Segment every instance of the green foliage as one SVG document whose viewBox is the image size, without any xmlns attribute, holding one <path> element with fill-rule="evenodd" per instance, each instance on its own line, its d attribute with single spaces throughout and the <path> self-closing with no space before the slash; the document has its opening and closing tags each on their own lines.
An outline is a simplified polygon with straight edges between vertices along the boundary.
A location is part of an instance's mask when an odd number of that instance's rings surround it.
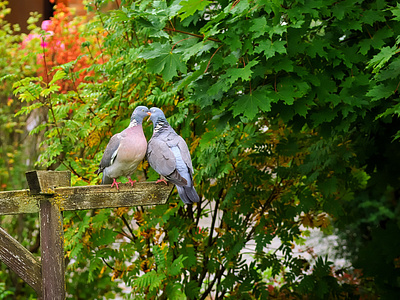
<svg viewBox="0 0 400 300">
<path fill-rule="evenodd" d="M 20 32 L 19 26 L 11 24 L 5 19 L 10 12 L 6 1 L 0 1 L 0 184 L 0 190 L 22 189 L 27 187 L 25 176 L 26 169 L 32 169 L 34 163 L 38 156 L 36 144 L 40 136 L 29 136 L 29 125 L 36 121 L 41 122 L 40 116 L 34 114 L 30 119 L 23 116 L 13 116 L 24 107 L 17 98 L 13 97 L 12 88 L 13 83 L 27 76 L 34 76 L 36 69 L 36 47 L 32 45 L 25 45 L 24 41 L 30 36 Z M 0 225 L 36 256 L 38 253 L 39 244 L 38 221 L 36 215 L 22 215 L 18 216 L 0 216 Z M 23 281 L 3 263 L 0 266 L 0 299 L 33 299 L 35 294 L 32 288 L 23 282 Z M 34 24 L 38 19 L 38 14 L 32 14 L 28 22 L 32 34 L 38 31 Z"/>
<path fill-rule="evenodd" d="M 370 278 L 376 277 L 371 294 L 391 295 L 400 289 L 398 277 L 399 248 L 383 251 L 377 268 L 368 265 L 370 251 L 362 251 L 391 242 L 390 238 L 399 230 L 399 191 L 398 154 L 399 118 L 398 87 L 400 81 L 398 51 L 400 30 L 399 7 L 384 1 L 233 1 L 123 1 L 117 9 L 102 12 L 102 6 L 110 1 L 92 1 L 87 7 L 97 16 L 78 31 L 85 38 L 80 51 L 90 58 L 90 64 L 76 68 L 77 58 L 45 71 L 46 76 L 28 76 L 14 83 L 15 93 L 28 105 L 18 110 L 17 115 L 29 114 L 40 107 L 48 111 L 48 120 L 32 132 L 44 132 L 43 152 L 38 161 L 41 166 L 71 170 L 75 185 L 99 183 L 94 174 L 110 136 L 126 127 L 134 107 L 141 104 L 162 107 L 171 124 L 188 142 L 195 168 L 195 185 L 202 199 L 198 205 L 184 207 L 174 192 L 168 204 L 155 207 L 65 213 L 65 229 L 69 293 L 86 299 L 121 294 L 118 284 L 122 282 L 133 290 L 130 299 L 205 299 L 213 294 L 219 299 L 264 299 L 271 296 L 281 299 L 298 298 L 302 299 L 351 298 L 361 297 L 365 280 L 358 281 L 359 289 L 339 281 L 328 259 L 316 258 L 312 268 L 293 252 L 295 242 L 301 243 L 305 227 L 317 227 L 329 232 L 335 226 L 344 240 L 352 261 Z M 137 175 L 139 179 L 153 179 L 157 176 L 144 161 Z M 282 242 L 276 252 L 265 252 L 276 236 Z M 244 256 L 250 244 L 254 245 L 251 261 Z M 152 126 L 145 126 L 145 135 L 150 138 Z M 199 228 L 207 217 L 211 223 Z M 84 80 L 78 79 L 81 74 L 87 74 Z M 271 281 L 284 278 L 272 286 Z"/>
<path fill-rule="evenodd" d="M 0 100 L 1 104 L 0 111 L 0 143 L 1 147 L 0 154 L 0 180 L 2 184 L 0 188 L 2 190 L 18 189 L 23 187 L 22 183 L 25 177 L 25 169 L 33 164 L 31 163 L 26 163 L 28 159 L 36 160 L 37 154 L 33 153 L 32 157 L 27 157 L 27 148 L 20 142 L 27 135 L 26 124 L 27 120 L 22 117 L 14 117 L 15 113 L 22 109 L 22 105 L 12 96 L 12 86 L 14 82 L 27 76 L 33 75 L 36 69 L 35 64 L 36 58 L 31 51 L 36 51 L 35 47 L 24 46 L 23 41 L 28 38 L 26 34 L 21 34 L 19 26 L 8 23 L 5 18 L 10 12 L 6 1 L 0 1 Z M 37 14 L 32 16 L 28 21 L 33 34 L 37 29 L 32 23 L 36 22 L 38 18 Z"/>
</svg>

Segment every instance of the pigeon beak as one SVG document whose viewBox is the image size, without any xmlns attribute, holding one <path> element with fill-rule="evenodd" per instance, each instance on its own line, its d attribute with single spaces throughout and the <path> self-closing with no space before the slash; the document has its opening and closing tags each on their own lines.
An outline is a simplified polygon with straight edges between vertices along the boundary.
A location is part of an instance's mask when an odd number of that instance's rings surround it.
<svg viewBox="0 0 400 300">
<path fill-rule="evenodd" d="M 146 121 L 149 122 L 150 120 L 151 112 L 147 112 L 147 113 L 149 116 L 148 120 Z"/>
</svg>

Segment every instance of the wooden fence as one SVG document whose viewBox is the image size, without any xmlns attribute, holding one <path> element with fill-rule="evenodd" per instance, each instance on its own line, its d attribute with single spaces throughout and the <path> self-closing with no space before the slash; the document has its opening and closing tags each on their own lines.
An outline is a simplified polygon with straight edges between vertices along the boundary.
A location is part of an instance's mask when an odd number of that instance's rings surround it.
<svg viewBox="0 0 400 300">
<path fill-rule="evenodd" d="M 69 171 L 31 171 L 26 173 L 29 189 L 23 190 L 0 192 L 0 215 L 6 215 L 32 213 L 39 213 L 40 225 L 41 260 L 40 261 L 0 226 L 0 259 L 34 289 L 41 300 L 64 300 L 66 295 L 65 286 L 64 240 L 62 211 L 141 206 L 165 204 L 173 188 L 173 185 L 156 184 L 152 182 L 145 182 L 135 183 L 133 187 L 129 185 L 120 185 L 120 190 L 104 185 L 71 187 L 71 175 Z"/>
</svg>

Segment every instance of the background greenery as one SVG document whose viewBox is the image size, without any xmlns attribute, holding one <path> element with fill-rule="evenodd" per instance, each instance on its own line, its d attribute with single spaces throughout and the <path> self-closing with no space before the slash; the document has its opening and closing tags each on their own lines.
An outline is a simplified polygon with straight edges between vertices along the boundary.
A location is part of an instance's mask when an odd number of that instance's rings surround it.
<svg viewBox="0 0 400 300">
<path fill-rule="evenodd" d="M 21 138 L 3 144 L 1 166 L 2 182 L 18 182 L 13 185 L 2 185 L 3 189 L 22 187 L 27 155 L 39 167 L 72 171 L 74 185 L 98 184 L 100 179 L 93 174 L 111 135 L 127 127 L 132 110 L 140 104 L 162 107 L 172 126 L 184 137 L 191 149 L 197 190 L 201 196 L 200 204 L 184 207 L 175 192 L 166 206 L 64 213 L 67 267 L 67 291 L 71 299 L 112 299 L 118 296 L 128 299 L 393 299 L 400 293 L 399 142 L 399 107 L 400 61 L 399 55 L 400 5 L 393 1 L 373 0 L 317 1 L 250 0 L 222 1 L 182 1 L 118 1 L 116 10 L 103 9 L 110 1 L 88 1 L 88 11 L 94 16 L 89 20 L 74 18 L 68 9 L 60 4 L 47 32 L 32 28 L 40 36 L 27 43 L 37 50 L 32 60 L 14 60 L 14 52 L 24 56 L 20 42 L 25 36 L 13 34 L 6 24 L 1 26 L 4 51 L 0 71 L 6 88 L 2 93 L 3 118 L 14 121 L 8 128 L 3 123 L 1 130 L 11 137 L 26 130 L 26 119 L 40 110 L 41 120 L 30 134 L 43 142 L 27 144 L 37 146 L 40 154 L 23 154 Z M 338 269 L 325 257 L 314 257 L 310 260 L 295 255 L 292 248 L 306 239 L 308 228 L 319 228 L 327 234 L 336 233 L 340 238 L 339 253 L 353 264 L 348 268 Z M 1 290 L 19 299 L 34 297 L 33 291 L 13 278 L 3 266 Z M 22 219 L 27 224 L 19 236 L 29 248 L 36 243 L 35 216 Z M 157 175 L 144 161 L 137 175 L 139 179 L 155 180 Z M 265 251 L 276 236 L 282 244 L 277 251 Z M 250 242 L 255 244 L 251 262 L 243 257 Z M 212 221 L 208 227 L 200 228 L 198 222 L 207 217 Z M 19 223 L 11 223 L 2 225 L 15 233 Z M 149 139 L 152 129 L 149 124 L 144 130 Z M 15 167 L 9 169 L 12 154 Z M 14 98 L 9 84 L 14 84 Z"/>
</svg>

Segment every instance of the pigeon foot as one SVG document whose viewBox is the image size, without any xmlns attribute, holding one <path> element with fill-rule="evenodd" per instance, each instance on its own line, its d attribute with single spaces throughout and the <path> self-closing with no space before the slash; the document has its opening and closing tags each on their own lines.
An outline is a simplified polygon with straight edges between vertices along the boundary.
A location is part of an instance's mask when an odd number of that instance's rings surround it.
<svg viewBox="0 0 400 300">
<path fill-rule="evenodd" d="M 117 182 L 115 178 L 114 177 L 113 182 L 111 186 L 112 189 L 115 185 L 118 191 L 119 189 L 119 184 L 122 182 Z"/>
<path fill-rule="evenodd" d="M 168 185 L 167 181 L 164 179 L 160 179 L 156 181 L 156 184 L 162 182 L 163 182 L 167 185 Z"/>
<path fill-rule="evenodd" d="M 127 184 L 131 184 L 132 188 L 134 184 L 135 183 L 137 182 L 137 180 L 133 180 L 129 177 L 128 176 L 129 182 L 128 180 Z"/>
</svg>

